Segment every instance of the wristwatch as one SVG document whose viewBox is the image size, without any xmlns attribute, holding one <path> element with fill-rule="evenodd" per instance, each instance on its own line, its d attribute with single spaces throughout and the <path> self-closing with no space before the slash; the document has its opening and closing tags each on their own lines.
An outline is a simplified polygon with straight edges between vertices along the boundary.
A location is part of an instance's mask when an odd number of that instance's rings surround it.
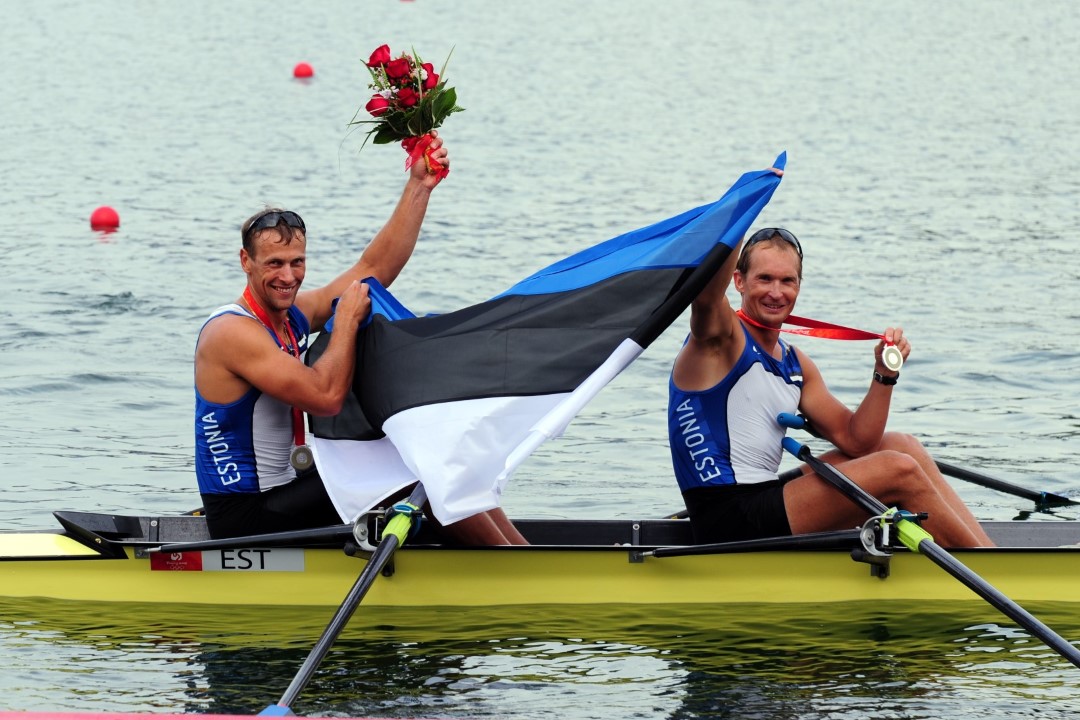
<svg viewBox="0 0 1080 720">
<path fill-rule="evenodd" d="M 899 376 L 899 372 L 897 375 L 889 377 L 883 375 L 876 371 L 873 373 L 873 379 L 874 381 L 884 385 L 891 386 L 896 385 Z"/>
</svg>

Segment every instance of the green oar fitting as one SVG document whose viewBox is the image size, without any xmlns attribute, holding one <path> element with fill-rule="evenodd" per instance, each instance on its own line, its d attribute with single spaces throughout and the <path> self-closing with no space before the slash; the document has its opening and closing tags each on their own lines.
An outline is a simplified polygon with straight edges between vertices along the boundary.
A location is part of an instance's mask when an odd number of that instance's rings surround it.
<svg viewBox="0 0 1080 720">
<path fill-rule="evenodd" d="M 383 539 L 389 534 L 397 537 L 400 545 L 404 544 L 411 531 L 418 529 L 422 515 L 419 507 L 409 502 L 395 504 L 388 512 L 389 519 L 383 531 Z M 414 526 L 413 522 L 414 516 L 418 520 Z"/>
<path fill-rule="evenodd" d="M 894 525 L 899 541 L 912 552 L 920 552 L 919 547 L 924 540 L 933 541 L 933 537 L 911 518 L 916 517 L 911 512 L 891 508 L 881 515 L 881 524 L 890 523 Z"/>
</svg>

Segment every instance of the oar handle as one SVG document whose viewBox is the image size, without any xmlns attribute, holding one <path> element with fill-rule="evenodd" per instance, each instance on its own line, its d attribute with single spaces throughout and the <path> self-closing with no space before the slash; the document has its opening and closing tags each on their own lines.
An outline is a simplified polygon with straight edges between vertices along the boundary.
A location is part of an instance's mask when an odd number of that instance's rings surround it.
<svg viewBox="0 0 1080 720">
<path fill-rule="evenodd" d="M 783 448 L 801 461 L 806 462 L 817 475 L 836 487 L 870 514 L 879 515 L 888 511 L 887 507 L 851 480 L 827 463 L 813 456 L 809 448 L 793 438 L 785 436 L 782 441 Z"/>
<path fill-rule="evenodd" d="M 785 436 L 782 441 L 782 445 L 784 449 L 799 460 L 805 460 L 804 455 L 809 452 L 806 446 L 791 437 Z"/>
<path fill-rule="evenodd" d="M 780 413 L 777 417 L 777 421 L 782 427 L 794 429 L 803 429 L 806 425 L 806 419 L 798 414 L 786 413 Z"/>
</svg>

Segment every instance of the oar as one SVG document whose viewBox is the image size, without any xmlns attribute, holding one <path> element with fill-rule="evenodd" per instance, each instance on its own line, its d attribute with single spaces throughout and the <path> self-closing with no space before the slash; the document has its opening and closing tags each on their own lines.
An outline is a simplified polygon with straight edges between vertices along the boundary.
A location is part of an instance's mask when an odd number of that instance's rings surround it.
<svg viewBox="0 0 1080 720">
<path fill-rule="evenodd" d="M 1069 505 L 1080 505 L 1079 502 L 1063 496 L 1043 491 L 1035 491 L 1006 482 L 983 474 L 978 472 L 962 468 L 939 460 L 935 460 L 936 465 L 943 474 L 985 487 L 1031 500 L 1040 508 Z"/>
<path fill-rule="evenodd" d="M 1051 507 L 1069 505 L 1080 505 L 1080 501 L 1075 501 L 1063 496 L 1047 492 L 1035 491 L 1000 480 L 975 471 L 969 470 L 935 459 L 938 469 L 945 475 L 966 481 L 1009 494 L 1031 500 L 1035 503 L 1038 510 L 1043 510 Z M 800 427 L 815 437 L 821 437 L 815 430 L 809 419 L 802 415 L 792 415 L 803 423 Z"/>
<path fill-rule="evenodd" d="M 725 542 L 695 545 L 660 547 L 640 553 L 641 557 L 654 557 L 659 558 L 767 551 L 781 551 L 803 549 L 822 550 L 854 548 L 860 545 L 860 529 L 833 531 Z"/>
<path fill-rule="evenodd" d="M 362 572 L 278 703 L 269 706 L 258 714 L 264 716 L 282 716 L 291 715 L 290 706 L 312 677 L 316 669 L 359 605 L 370 588 L 398 547 L 403 544 L 411 529 L 414 515 L 418 515 L 426 499 L 426 492 L 421 484 L 417 484 L 407 502 L 393 506 L 396 512 L 386 525 L 381 540 Z"/>
<path fill-rule="evenodd" d="M 354 539 L 353 525 L 343 524 L 310 529 L 206 540 L 174 542 L 165 543 L 157 547 L 147 548 L 147 552 L 160 552 L 165 553 L 204 550 L 263 547 L 294 546 L 301 544 L 336 543 Z"/>
<path fill-rule="evenodd" d="M 894 523 L 897 535 L 902 544 L 913 552 L 921 553 L 989 603 L 1076 666 L 1080 668 L 1080 651 L 1074 646 L 957 560 L 935 542 L 932 537 L 916 523 L 906 519 L 900 519 Z M 814 457 L 808 447 L 789 437 L 784 437 L 783 448 L 808 465 L 819 476 L 834 486 L 871 515 L 888 518 L 896 514 L 896 508 L 890 509 L 830 464 Z M 799 417 L 784 413 L 778 419 L 781 425 L 791 427 L 792 417 L 798 422 Z"/>
</svg>

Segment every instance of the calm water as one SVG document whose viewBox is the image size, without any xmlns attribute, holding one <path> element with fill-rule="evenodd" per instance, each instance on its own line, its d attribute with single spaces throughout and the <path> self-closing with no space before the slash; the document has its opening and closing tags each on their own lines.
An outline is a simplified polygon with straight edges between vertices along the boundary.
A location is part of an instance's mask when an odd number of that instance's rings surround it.
<svg viewBox="0 0 1080 720">
<path fill-rule="evenodd" d="M 299 209 L 311 231 L 309 284 L 325 281 L 352 260 L 388 215 L 404 180 L 400 149 L 361 145 L 344 126 L 368 96 L 362 60 L 379 44 L 415 49 L 438 66 L 453 48 L 447 75 L 466 109 L 444 127 L 454 171 L 436 192 L 416 255 L 393 289 L 416 312 L 448 311 L 492 296 L 530 272 L 583 247 L 716 198 L 742 173 L 789 151 L 788 173 L 759 224 L 786 224 L 804 240 L 807 272 L 800 313 L 869 330 L 902 323 L 916 346 L 894 400 L 891 428 L 918 433 L 938 457 L 1040 490 L 1080 495 L 1073 468 L 1080 429 L 1076 242 L 1080 223 L 1080 92 L 1074 67 L 1080 44 L 1080 6 L 1067 1 L 841 2 L 496 3 L 478 0 L 162 5 L 44 1 L 7 9 L 0 53 L 7 88 L 0 156 L 7 221 L 0 228 L 0 257 L 8 276 L 1 384 L 0 528 L 51 527 L 53 509 L 168 513 L 198 505 L 191 463 L 191 359 L 195 334 L 209 309 L 238 295 L 243 283 L 237 260 L 239 222 L 267 202 Z M 674 659 L 668 637 L 608 635 L 619 623 L 544 624 L 510 616 L 489 632 L 479 618 L 464 635 L 382 632 L 370 618 L 333 655 L 323 690 L 311 689 L 301 713 L 543 717 L 1016 717 L 1064 715 L 1080 707 L 1080 678 L 1046 655 L 989 661 L 973 635 L 1006 645 L 1024 640 L 991 612 L 937 622 L 888 620 L 886 637 L 902 636 L 918 653 L 896 652 L 873 626 L 795 616 L 754 625 L 757 609 L 744 609 L 734 630 L 712 631 Z M 98 619 L 65 627 L 21 607 L 0 616 L 0 708 L 26 709 L 245 711 L 277 698 L 322 625 L 217 649 L 204 633 L 176 643 L 148 610 L 144 629 Z M 563 436 L 531 457 L 507 490 L 506 508 L 516 516 L 655 516 L 681 506 L 668 470 L 664 416 L 667 371 L 686 328 L 682 321 L 597 399 Z M 857 404 L 870 377 L 870 345 L 804 339 L 841 400 Z M 1008 519 L 1029 508 L 1016 499 L 964 484 L 960 490 L 982 519 Z M 91 232 L 86 218 L 102 203 L 118 209 L 123 227 L 113 236 Z M 812 635 L 802 662 L 772 635 Z M 316 68 L 311 82 L 294 81 L 291 67 L 303 59 Z M 1062 612 L 1064 635 L 1080 639 L 1080 622 Z"/>
<path fill-rule="evenodd" d="M 422 717 L 723 718 L 905 718 L 975 717 L 990 706 L 994 718 L 1056 717 L 1078 709 L 1074 670 L 1021 632 L 986 619 L 987 611 L 975 603 L 935 612 L 900 603 L 885 611 L 864 605 L 822 607 L 794 605 L 785 610 L 739 607 L 716 609 L 670 607 L 662 615 L 629 606 L 577 609 L 572 617 L 539 607 L 441 613 L 394 610 L 375 620 L 358 615 L 334 647 L 298 711 L 340 716 L 367 714 Z M 102 703 L 100 687 L 109 687 L 107 705 L 160 712 L 253 713 L 279 697 L 310 649 L 311 639 L 319 635 L 330 611 L 281 610 L 271 618 L 259 610 L 126 607 L 122 617 L 103 620 L 95 611 L 60 602 L 0 603 L 5 654 L 18 664 L 0 682 L 4 695 L 16 694 L 27 708 L 84 710 Z M 1049 609 L 1044 618 L 1076 633 L 1080 626 L 1073 615 Z M 46 667 L 35 660 L 44 652 L 54 661 Z M 56 685 L 80 689 L 58 697 Z"/>
</svg>

